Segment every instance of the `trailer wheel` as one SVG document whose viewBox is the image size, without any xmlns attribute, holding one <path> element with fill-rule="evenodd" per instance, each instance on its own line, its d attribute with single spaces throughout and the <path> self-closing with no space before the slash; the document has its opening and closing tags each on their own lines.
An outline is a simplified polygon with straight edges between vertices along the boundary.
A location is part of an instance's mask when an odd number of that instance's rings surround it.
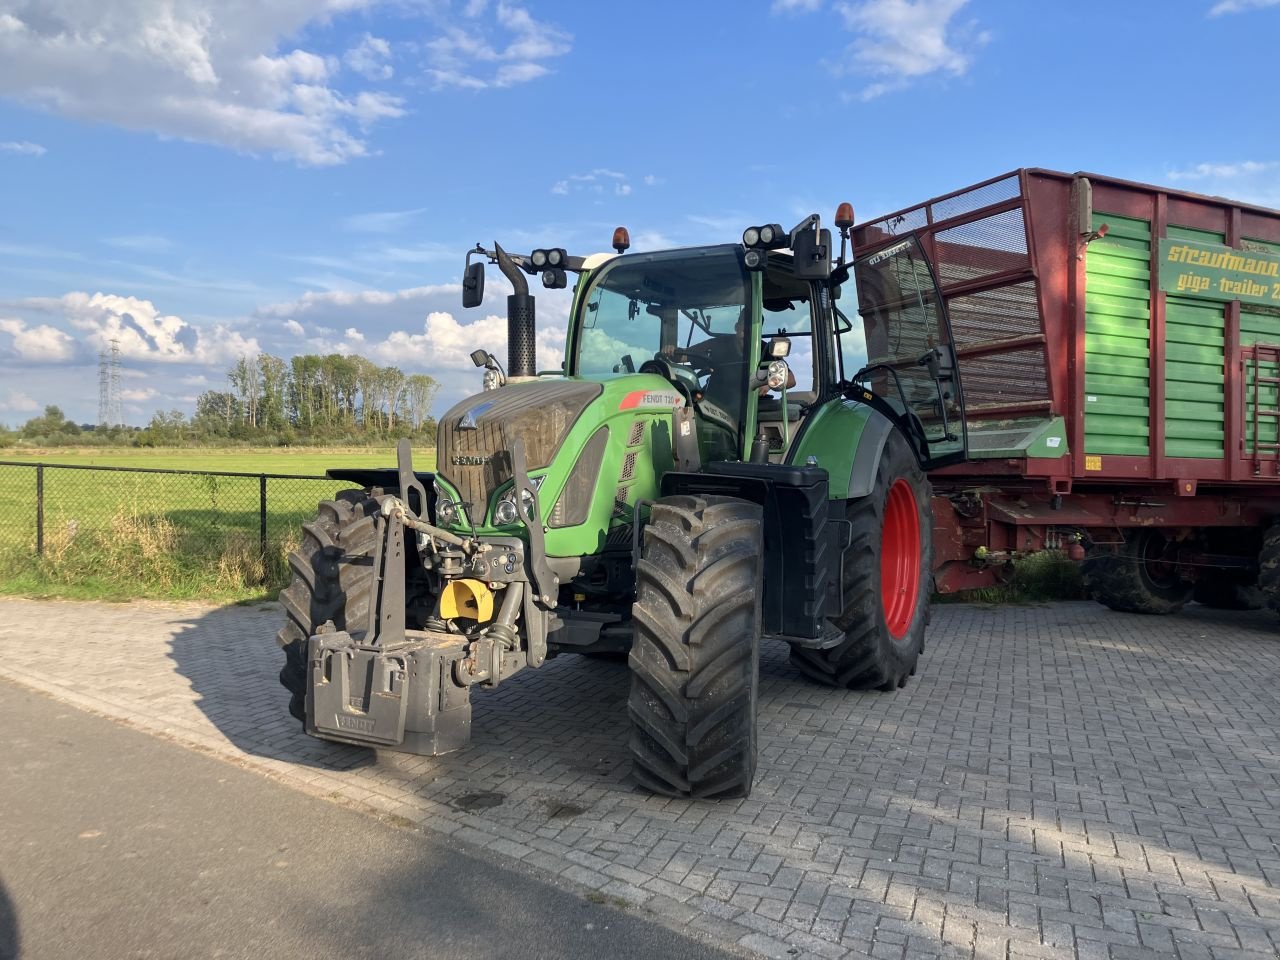
<svg viewBox="0 0 1280 960">
<path fill-rule="evenodd" d="M 630 742 L 635 779 L 645 788 L 661 795 L 688 798 L 724 798 L 749 796 L 756 766 L 756 717 L 762 581 L 762 513 L 759 506 L 734 498 L 718 496 L 676 496 L 658 500 L 652 505 L 641 558 L 636 568 L 637 595 L 633 608 L 634 639 L 629 658 L 631 673 L 629 711 L 632 727 Z"/>
<path fill-rule="evenodd" d="M 1259 557 L 1259 573 L 1257 585 L 1267 605 L 1276 612 L 1280 612 L 1280 520 L 1272 523 L 1264 535 L 1263 544 Z"/>
<path fill-rule="evenodd" d="M 1241 581 L 1238 576 L 1234 577 L 1230 574 L 1210 572 L 1195 583 L 1193 590 L 1193 598 L 1197 603 L 1214 609 L 1233 610 L 1258 610 L 1267 605 L 1260 589 L 1255 584 Z"/>
<path fill-rule="evenodd" d="M 871 494 L 847 502 L 846 513 L 851 537 L 842 559 L 843 612 L 831 622 L 845 635 L 839 643 L 825 650 L 792 645 L 791 661 L 805 677 L 827 686 L 888 691 L 904 686 L 922 652 L 932 581 L 932 516 L 930 506 L 931 488 L 905 441 L 895 432 L 888 437 Z"/>
<path fill-rule="evenodd" d="M 1082 564 L 1082 576 L 1086 590 L 1095 600 L 1116 611 L 1160 615 L 1177 612 L 1192 595 L 1193 586 L 1182 580 L 1175 560 L 1170 557 L 1172 542 L 1163 531 L 1156 529 L 1137 529 L 1115 552 L 1095 547 Z"/>
<path fill-rule="evenodd" d="M 366 628 L 373 575 L 373 555 L 377 546 L 376 529 L 377 501 L 366 491 L 346 490 L 338 493 L 335 500 L 320 502 L 316 519 L 303 525 L 303 540 L 299 549 L 290 554 L 289 563 L 294 577 L 279 597 L 287 617 L 276 638 L 285 653 L 285 663 L 279 674 L 280 683 L 291 693 L 289 712 L 305 722 L 305 698 L 307 686 L 307 641 L 322 625 L 331 620 L 337 629 L 363 633 Z"/>
</svg>

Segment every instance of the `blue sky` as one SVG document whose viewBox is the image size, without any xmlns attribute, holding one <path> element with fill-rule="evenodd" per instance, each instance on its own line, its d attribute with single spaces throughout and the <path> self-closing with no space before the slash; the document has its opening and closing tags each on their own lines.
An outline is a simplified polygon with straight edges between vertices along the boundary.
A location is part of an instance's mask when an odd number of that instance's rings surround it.
<svg viewBox="0 0 1280 960">
<path fill-rule="evenodd" d="M 155 408 L 192 410 L 196 394 L 225 386 L 225 371 L 240 353 L 355 352 L 442 380 L 440 410 L 479 385 L 466 353 L 481 345 L 503 354 L 502 296 L 463 312 L 457 287 L 465 251 L 479 240 L 519 250 L 558 244 L 577 254 L 607 249 L 613 226 L 627 224 L 638 249 L 735 240 L 747 224 L 831 213 L 847 199 L 864 219 L 1023 166 L 1092 171 L 1280 207 L 1280 132 L 1273 103 L 1280 0 L 1193 0 L 1051 3 L 1004 0 L 715 0 L 629 4 L 468 0 L 0 0 L 0 422 L 20 423 L 51 402 L 86 423 L 97 418 L 97 352 L 114 336 L 123 345 L 126 420 L 144 424 Z M 567 299 L 540 298 L 540 367 L 559 362 Z"/>
</svg>

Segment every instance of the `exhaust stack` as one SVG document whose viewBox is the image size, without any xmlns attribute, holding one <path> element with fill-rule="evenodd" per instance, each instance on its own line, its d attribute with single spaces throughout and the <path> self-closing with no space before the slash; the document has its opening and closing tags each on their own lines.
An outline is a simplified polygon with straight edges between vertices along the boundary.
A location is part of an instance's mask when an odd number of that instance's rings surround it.
<svg viewBox="0 0 1280 960">
<path fill-rule="evenodd" d="M 507 374 L 511 379 L 536 377 L 536 342 L 535 299 L 528 291 L 528 285 L 523 272 L 495 241 L 495 251 L 500 270 L 512 285 L 514 292 L 508 298 L 508 357 Z"/>
</svg>

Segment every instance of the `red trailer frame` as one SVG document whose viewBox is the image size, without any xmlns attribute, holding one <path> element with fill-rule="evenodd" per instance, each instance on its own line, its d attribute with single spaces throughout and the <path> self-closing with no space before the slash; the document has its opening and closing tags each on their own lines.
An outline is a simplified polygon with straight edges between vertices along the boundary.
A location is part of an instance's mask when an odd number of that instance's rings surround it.
<svg viewBox="0 0 1280 960">
<path fill-rule="evenodd" d="M 948 309 L 965 398 L 971 446 L 994 427 L 1062 419 L 1068 454 L 981 456 L 933 472 L 937 586 L 943 592 L 989 585 L 1006 575 L 1011 560 L 1025 553 L 1062 546 L 1075 555 L 1130 556 L 1135 539 L 1166 580 L 1170 570 L 1189 592 L 1194 581 L 1224 573 L 1241 580 L 1256 574 L 1264 530 L 1280 517 L 1280 411 L 1271 396 L 1280 383 L 1280 296 L 1265 338 L 1242 345 L 1240 300 L 1223 301 L 1221 456 L 1169 456 L 1166 447 L 1166 294 L 1160 287 L 1161 239 L 1204 232 L 1237 251 L 1280 249 L 1280 211 L 1086 173 L 1071 174 L 1028 168 L 1006 174 L 854 227 L 854 243 L 860 257 L 915 233 L 933 262 Z M 1086 391 L 1089 246 L 1107 235 L 1107 216 L 1149 224 L 1149 275 L 1145 334 L 1149 345 L 1146 400 L 1135 401 L 1133 414 L 1147 419 L 1146 456 L 1087 453 Z M 1133 531 L 1163 530 L 1162 538 Z"/>
</svg>

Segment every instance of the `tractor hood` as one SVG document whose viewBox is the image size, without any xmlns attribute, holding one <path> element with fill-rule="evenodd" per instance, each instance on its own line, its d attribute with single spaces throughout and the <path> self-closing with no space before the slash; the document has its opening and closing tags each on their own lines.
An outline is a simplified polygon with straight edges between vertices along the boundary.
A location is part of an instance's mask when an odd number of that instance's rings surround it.
<svg viewBox="0 0 1280 960">
<path fill-rule="evenodd" d="M 540 380 L 509 385 L 465 399 L 447 411 L 438 422 L 437 474 L 457 490 L 463 502 L 482 510 L 495 490 L 512 478 L 512 465 L 508 451 L 516 437 L 523 439 L 529 471 L 547 468 L 575 421 L 603 389 L 599 382 L 564 380 Z"/>
</svg>

